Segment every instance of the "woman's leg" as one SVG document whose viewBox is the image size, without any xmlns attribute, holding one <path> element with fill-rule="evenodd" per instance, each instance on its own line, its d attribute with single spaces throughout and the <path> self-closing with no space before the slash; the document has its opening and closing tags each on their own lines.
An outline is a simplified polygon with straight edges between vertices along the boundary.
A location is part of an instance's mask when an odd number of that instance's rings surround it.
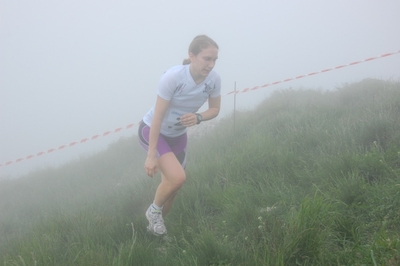
<svg viewBox="0 0 400 266">
<path fill-rule="evenodd" d="M 154 202 L 157 206 L 163 207 L 163 217 L 167 214 L 171 207 L 177 191 L 181 188 L 184 183 L 186 179 L 186 175 L 184 170 L 182 166 L 176 157 L 174 153 L 168 152 L 159 157 L 158 162 L 158 166 L 162 174 L 161 182 L 158 187 L 155 195 Z"/>
<path fill-rule="evenodd" d="M 171 208 L 175 198 L 178 192 L 177 190 L 175 193 L 171 195 L 169 199 L 165 202 L 163 207 L 162 210 L 162 214 L 163 218 L 168 214 Z"/>
</svg>

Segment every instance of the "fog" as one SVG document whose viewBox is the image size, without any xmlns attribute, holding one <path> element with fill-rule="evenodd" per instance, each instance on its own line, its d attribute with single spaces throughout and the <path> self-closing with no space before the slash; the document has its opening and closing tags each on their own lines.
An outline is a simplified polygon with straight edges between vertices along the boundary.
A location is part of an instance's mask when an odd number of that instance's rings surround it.
<svg viewBox="0 0 400 266">
<path fill-rule="evenodd" d="M 181 0 L 159 1 L 136 1 L 74 0 L 64 1 L 36 0 L 0 1 L 0 165 L 0 176 L 19 176 L 39 167 L 52 167 L 106 148 L 108 144 L 122 137 L 136 134 L 137 123 L 155 102 L 158 80 L 163 72 L 186 58 L 189 43 L 197 34 L 206 34 L 215 40 L 220 48 L 218 61 L 215 68 L 222 78 L 222 108 L 220 118 L 233 111 L 233 95 L 226 95 L 235 88 L 239 90 L 274 82 L 400 50 L 400 2 L 396 0 L 319 1 L 315 0 L 296 1 L 226 0 L 213 1 L 207 0 L 197 2 Z M 345 83 L 357 82 L 365 78 L 375 78 L 400 81 L 400 53 L 387 57 L 237 95 L 237 108 L 246 109 L 256 105 L 274 90 L 293 88 L 318 88 L 330 90 Z M 71 147 L 15 163 L 16 159 L 21 158 L 97 135 L 134 123 L 133 127 Z M 4 167 L 8 161 L 14 162 Z"/>
</svg>

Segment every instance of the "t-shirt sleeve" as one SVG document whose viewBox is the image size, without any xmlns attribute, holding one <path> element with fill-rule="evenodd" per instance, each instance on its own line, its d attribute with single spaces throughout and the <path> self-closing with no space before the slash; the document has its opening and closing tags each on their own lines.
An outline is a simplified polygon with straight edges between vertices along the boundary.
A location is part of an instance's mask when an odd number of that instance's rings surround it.
<svg viewBox="0 0 400 266">
<path fill-rule="evenodd" d="M 216 98 L 216 97 L 220 96 L 221 88 L 221 79 L 219 75 L 216 75 L 214 86 L 215 87 L 211 92 L 209 96 L 212 98 Z"/>
<path fill-rule="evenodd" d="M 175 77 L 174 72 L 170 71 L 168 71 L 164 73 L 160 79 L 157 91 L 157 95 L 164 99 L 170 101 L 174 93 L 176 86 Z"/>
</svg>

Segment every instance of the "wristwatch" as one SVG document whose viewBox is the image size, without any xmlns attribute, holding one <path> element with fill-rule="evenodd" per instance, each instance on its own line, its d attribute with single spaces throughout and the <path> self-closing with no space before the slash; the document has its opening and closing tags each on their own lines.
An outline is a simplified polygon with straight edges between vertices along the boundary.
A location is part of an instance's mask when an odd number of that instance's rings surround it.
<svg viewBox="0 0 400 266">
<path fill-rule="evenodd" d="M 198 113 L 195 113 L 195 114 L 197 118 L 197 124 L 200 124 L 202 121 L 202 115 Z"/>
</svg>

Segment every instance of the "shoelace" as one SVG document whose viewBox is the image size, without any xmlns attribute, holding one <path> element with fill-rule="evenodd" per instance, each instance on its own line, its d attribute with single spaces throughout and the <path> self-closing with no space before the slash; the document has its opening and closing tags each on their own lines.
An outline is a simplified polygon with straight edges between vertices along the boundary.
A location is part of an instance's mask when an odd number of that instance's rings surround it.
<svg viewBox="0 0 400 266">
<path fill-rule="evenodd" d="M 161 215 L 157 215 L 156 219 L 155 217 L 155 221 L 158 225 L 159 224 L 163 223 L 163 219 Z"/>
</svg>

